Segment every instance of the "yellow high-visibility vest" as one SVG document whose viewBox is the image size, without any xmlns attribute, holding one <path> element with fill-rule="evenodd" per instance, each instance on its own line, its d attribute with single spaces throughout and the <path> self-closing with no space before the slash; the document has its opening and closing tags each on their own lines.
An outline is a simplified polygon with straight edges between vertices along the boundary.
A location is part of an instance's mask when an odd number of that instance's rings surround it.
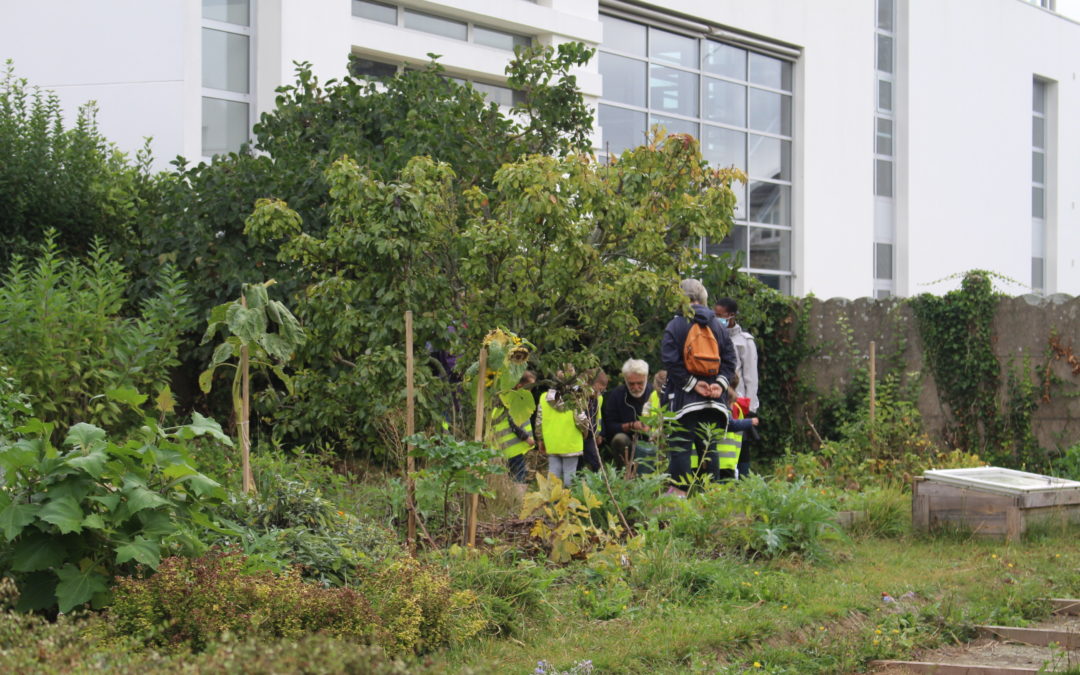
<svg viewBox="0 0 1080 675">
<path fill-rule="evenodd" d="M 493 417 L 492 430 L 495 441 L 495 447 L 500 450 L 507 459 L 524 454 L 532 447 L 517 436 L 511 427 L 509 414 L 506 408 L 500 407 L 495 409 Z M 531 420 L 526 420 L 520 427 L 531 435 Z"/>
<path fill-rule="evenodd" d="M 548 403 L 546 395 L 541 398 L 540 403 L 542 434 L 546 453 L 555 455 L 578 454 L 583 453 L 584 439 L 574 420 L 575 412 L 572 407 L 560 412 Z"/>
</svg>

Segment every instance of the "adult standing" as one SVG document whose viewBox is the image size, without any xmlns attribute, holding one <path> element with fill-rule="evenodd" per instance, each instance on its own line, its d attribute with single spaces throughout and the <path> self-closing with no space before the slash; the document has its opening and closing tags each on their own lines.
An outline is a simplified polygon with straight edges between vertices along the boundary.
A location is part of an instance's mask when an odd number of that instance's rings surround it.
<svg viewBox="0 0 1080 675">
<path fill-rule="evenodd" d="M 739 398 L 749 399 L 749 408 L 746 412 L 748 417 L 756 417 L 758 408 L 758 353 L 754 336 L 742 328 L 738 321 L 738 304 L 734 299 L 725 297 L 717 300 L 714 306 L 714 311 L 720 323 L 726 327 L 736 352 L 737 361 L 736 370 L 738 377 L 735 388 Z M 743 476 L 749 473 L 752 444 L 744 438 L 738 464 L 738 475 Z"/>
<path fill-rule="evenodd" d="M 631 460 L 631 448 L 635 449 L 633 460 L 639 463 L 637 474 L 651 473 L 653 467 L 649 465 L 647 448 L 641 447 L 638 442 L 649 429 L 640 419 L 650 404 L 652 408 L 657 408 L 660 402 L 658 394 L 649 383 L 649 367 L 646 361 L 638 359 L 628 359 L 622 366 L 623 383 L 605 396 L 602 410 L 603 436 L 610 440 L 612 450 L 617 459 Z"/>
<path fill-rule="evenodd" d="M 707 305 L 707 292 L 699 280 L 685 279 L 680 284 L 680 289 L 690 301 L 693 312 L 692 319 L 678 314 L 666 326 L 661 344 L 661 357 L 668 374 L 664 397 L 669 409 L 686 431 L 672 439 L 669 457 L 669 472 L 675 493 L 685 495 L 684 487 L 689 483 L 691 470 L 691 455 L 700 448 L 714 479 L 724 477 L 719 468 L 719 458 L 714 447 L 725 432 L 731 414 L 726 403 L 729 383 L 735 372 L 736 359 L 734 347 L 727 332 Z M 688 337 L 697 346 L 703 330 L 711 331 L 719 361 L 711 369 L 713 373 L 704 372 L 697 358 L 692 357 L 689 364 L 685 353 Z M 714 425 L 714 434 L 707 433 L 707 425 Z M 712 441 L 707 448 L 706 441 Z"/>
</svg>

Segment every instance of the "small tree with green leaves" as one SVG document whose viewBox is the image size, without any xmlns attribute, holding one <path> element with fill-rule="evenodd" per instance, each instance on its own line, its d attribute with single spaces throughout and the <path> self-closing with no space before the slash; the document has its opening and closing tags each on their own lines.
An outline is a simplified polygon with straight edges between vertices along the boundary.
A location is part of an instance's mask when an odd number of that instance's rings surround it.
<svg viewBox="0 0 1080 675">
<path fill-rule="evenodd" d="M 211 390 L 214 372 L 221 365 L 233 366 L 232 399 L 241 446 L 244 493 L 255 489 L 250 464 L 250 435 L 249 428 L 250 406 L 250 367 L 272 371 L 292 393 L 292 380 L 283 367 L 292 357 L 296 349 L 305 342 L 306 337 L 299 323 L 283 303 L 268 298 L 267 288 L 275 282 L 271 281 L 260 284 L 246 284 L 239 300 L 220 305 L 212 311 L 203 343 L 211 341 L 220 329 L 231 334 L 216 347 L 210 365 L 199 377 L 200 387 L 205 394 Z M 237 363 L 227 363 L 235 357 Z"/>
</svg>

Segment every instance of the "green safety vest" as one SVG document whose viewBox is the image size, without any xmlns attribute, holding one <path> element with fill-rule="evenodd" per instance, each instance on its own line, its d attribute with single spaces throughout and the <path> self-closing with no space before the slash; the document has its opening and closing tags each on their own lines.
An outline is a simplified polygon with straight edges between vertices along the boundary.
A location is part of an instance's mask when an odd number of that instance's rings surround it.
<svg viewBox="0 0 1080 675">
<path fill-rule="evenodd" d="M 509 459 L 526 453 L 530 448 L 529 444 L 518 437 L 511 427 L 509 413 L 506 408 L 499 407 L 495 409 L 493 416 L 492 432 L 494 436 L 496 448 L 502 451 L 505 458 Z M 531 435 L 531 420 L 527 419 L 520 427 Z"/>
<path fill-rule="evenodd" d="M 584 437 L 574 422 L 575 411 L 569 408 L 561 412 L 549 404 L 546 395 L 541 398 L 540 403 L 542 432 L 546 453 L 555 455 L 574 454 L 582 454 L 584 447 Z"/>
</svg>

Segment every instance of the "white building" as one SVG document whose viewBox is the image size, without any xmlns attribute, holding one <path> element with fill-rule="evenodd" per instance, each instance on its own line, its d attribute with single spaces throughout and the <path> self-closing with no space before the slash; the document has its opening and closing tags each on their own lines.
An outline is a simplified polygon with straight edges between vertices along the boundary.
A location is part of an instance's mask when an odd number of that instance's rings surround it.
<svg viewBox="0 0 1080 675">
<path fill-rule="evenodd" d="M 598 108 L 597 149 L 613 153 L 640 141 L 651 123 L 700 137 L 705 157 L 717 165 L 735 164 L 748 172 L 732 237 L 707 249 L 743 252 L 748 269 L 785 292 L 823 296 L 907 295 L 953 288 L 957 282 L 932 283 L 971 268 L 989 269 L 1047 293 L 1080 294 L 1080 162 L 1080 126 L 1066 123 L 1080 115 L 1080 24 L 1058 14 L 1046 0 L 523 0 L 0 0 L 0 59 L 14 58 L 17 74 L 58 93 L 67 110 L 96 99 L 102 133 L 129 151 L 150 135 L 160 167 L 177 155 L 195 159 L 239 147 L 259 113 L 272 109 L 276 86 L 292 81 L 293 61 L 308 61 L 322 80 L 344 75 L 348 53 L 362 58 L 359 69 L 376 75 L 406 64 L 423 64 L 433 51 L 450 73 L 478 83 L 501 102 L 513 100 L 502 72 L 516 44 L 582 41 L 598 48 L 598 56 L 578 78 L 587 100 Z"/>
</svg>

